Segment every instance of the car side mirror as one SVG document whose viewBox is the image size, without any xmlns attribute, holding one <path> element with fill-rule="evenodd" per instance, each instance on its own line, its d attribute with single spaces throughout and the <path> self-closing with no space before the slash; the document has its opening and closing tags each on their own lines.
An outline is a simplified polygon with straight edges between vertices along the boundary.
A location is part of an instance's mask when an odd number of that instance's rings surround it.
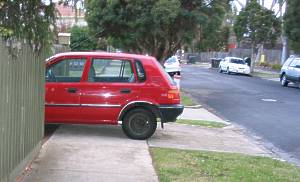
<svg viewBox="0 0 300 182">
<path fill-rule="evenodd" d="M 300 65 L 296 65 L 295 68 L 299 68 L 300 70 Z"/>
</svg>

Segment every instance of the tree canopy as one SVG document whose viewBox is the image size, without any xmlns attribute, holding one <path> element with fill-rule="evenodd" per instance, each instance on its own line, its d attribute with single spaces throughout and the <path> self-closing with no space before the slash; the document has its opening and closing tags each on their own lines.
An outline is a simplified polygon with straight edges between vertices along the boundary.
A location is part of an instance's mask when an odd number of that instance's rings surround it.
<svg viewBox="0 0 300 182">
<path fill-rule="evenodd" d="M 35 49 L 39 49 L 44 46 L 48 44 L 52 37 L 51 30 L 52 25 L 54 25 L 55 17 L 54 4 L 50 2 L 47 6 L 42 0 L 29 1 L 17 0 L 9 1 L 11 0 L 0 1 L 0 37 L 8 38 L 27 39 L 30 44 L 34 46 Z"/>
<path fill-rule="evenodd" d="M 284 21 L 285 19 L 285 31 L 287 36 L 290 41 L 290 45 L 292 49 L 298 53 L 300 53 L 300 25 L 299 21 L 300 17 L 300 1 L 298 0 L 288 0 L 287 2 L 288 4 L 287 11 L 285 14 Z"/>
<path fill-rule="evenodd" d="M 96 49 L 97 45 L 97 40 L 89 35 L 89 32 L 88 27 L 83 27 L 73 26 L 70 31 L 71 35 L 70 42 L 70 47 L 72 51 L 83 51 L 92 50 Z"/>
<path fill-rule="evenodd" d="M 225 10 L 229 3 L 229 0 L 147 0 L 149 1 L 133 0 L 129 1 L 125 0 L 90 0 L 87 4 L 86 17 L 88 25 L 93 33 L 96 37 L 104 37 L 108 39 L 113 46 L 124 50 L 130 52 L 148 54 L 154 56 L 161 61 L 173 54 L 184 45 L 189 43 L 203 31 L 209 30 L 210 26 L 219 27 L 222 23 Z"/>
<path fill-rule="evenodd" d="M 275 43 L 281 32 L 281 22 L 279 18 L 277 18 L 274 12 L 265 8 L 258 4 L 256 0 L 252 0 L 245 8 L 241 10 L 241 11 L 237 17 L 234 26 L 234 30 L 237 37 L 239 41 L 246 37 L 250 38 L 253 46 L 260 44 L 268 43 L 275 44 Z"/>
</svg>

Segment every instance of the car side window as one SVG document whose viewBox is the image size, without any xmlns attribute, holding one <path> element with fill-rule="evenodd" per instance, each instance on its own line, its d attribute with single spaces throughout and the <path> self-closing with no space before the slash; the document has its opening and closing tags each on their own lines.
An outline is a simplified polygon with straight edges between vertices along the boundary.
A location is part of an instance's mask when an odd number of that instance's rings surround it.
<svg viewBox="0 0 300 182">
<path fill-rule="evenodd" d="M 93 59 L 91 65 L 89 72 L 88 81 L 91 82 L 117 82 L 128 83 L 135 82 L 135 79 L 131 64 L 131 62 L 127 60 L 122 60 L 102 59 Z"/>
<path fill-rule="evenodd" d="M 80 82 L 82 75 L 85 63 L 85 59 L 64 59 L 46 69 L 46 82 Z"/>
<path fill-rule="evenodd" d="M 300 68 L 300 59 L 296 59 L 295 67 Z"/>
<path fill-rule="evenodd" d="M 146 74 L 143 66 L 141 62 L 137 60 L 136 59 L 135 64 L 137 75 L 138 81 L 140 82 L 144 82 L 146 79 Z"/>
</svg>

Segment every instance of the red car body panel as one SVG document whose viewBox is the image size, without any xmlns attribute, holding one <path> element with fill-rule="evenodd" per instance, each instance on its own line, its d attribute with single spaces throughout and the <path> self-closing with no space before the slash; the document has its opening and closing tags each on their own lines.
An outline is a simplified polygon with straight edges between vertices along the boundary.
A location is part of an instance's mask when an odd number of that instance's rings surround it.
<svg viewBox="0 0 300 182">
<path fill-rule="evenodd" d="M 45 119 L 46 123 L 63 123 L 86 124 L 118 124 L 118 121 L 123 110 L 130 105 L 136 103 L 147 103 L 155 106 L 180 104 L 180 99 L 177 87 L 171 83 L 168 77 L 155 58 L 147 56 L 119 53 L 91 52 L 72 52 L 66 53 L 58 54 L 46 62 L 46 67 L 47 69 L 65 59 L 85 59 L 85 63 L 80 81 L 81 82 L 46 82 L 45 105 Z M 135 81 L 131 83 L 91 82 L 88 81 L 88 77 L 92 61 L 95 58 L 130 61 L 132 69 L 134 73 Z M 134 64 L 136 60 L 140 61 L 144 68 L 146 75 L 146 80 L 142 82 L 139 82 L 137 76 L 137 71 Z M 174 91 L 175 97 L 169 95 Z"/>
</svg>

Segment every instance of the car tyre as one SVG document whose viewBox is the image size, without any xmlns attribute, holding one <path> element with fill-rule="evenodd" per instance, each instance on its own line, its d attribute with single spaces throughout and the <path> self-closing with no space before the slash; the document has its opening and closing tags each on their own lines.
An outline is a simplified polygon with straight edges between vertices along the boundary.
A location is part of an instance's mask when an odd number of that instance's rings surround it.
<svg viewBox="0 0 300 182">
<path fill-rule="evenodd" d="M 157 127 L 157 123 L 154 115 L 150 111 L 140 108 L 136 109 L 134 109 L 128 112 L 125 116 L 122 124 L 122 128 L 125 134 L 130 138 L 138 140 L 143 140 L 148 138 L 152 136 L 156 130 Z"/>
<path fill-rule="evenodd" d="M 283 74 L 281 78 L 281 85 L 285 87 L 289 85 L 287 84 L 290 82 L 288 82 L 285 74 Z"/>
<path fill-rule="evenodd" d="M 221 67 L 219 67 L 219 73 L 222 73 L 223 71 Z"/>
</svg>

